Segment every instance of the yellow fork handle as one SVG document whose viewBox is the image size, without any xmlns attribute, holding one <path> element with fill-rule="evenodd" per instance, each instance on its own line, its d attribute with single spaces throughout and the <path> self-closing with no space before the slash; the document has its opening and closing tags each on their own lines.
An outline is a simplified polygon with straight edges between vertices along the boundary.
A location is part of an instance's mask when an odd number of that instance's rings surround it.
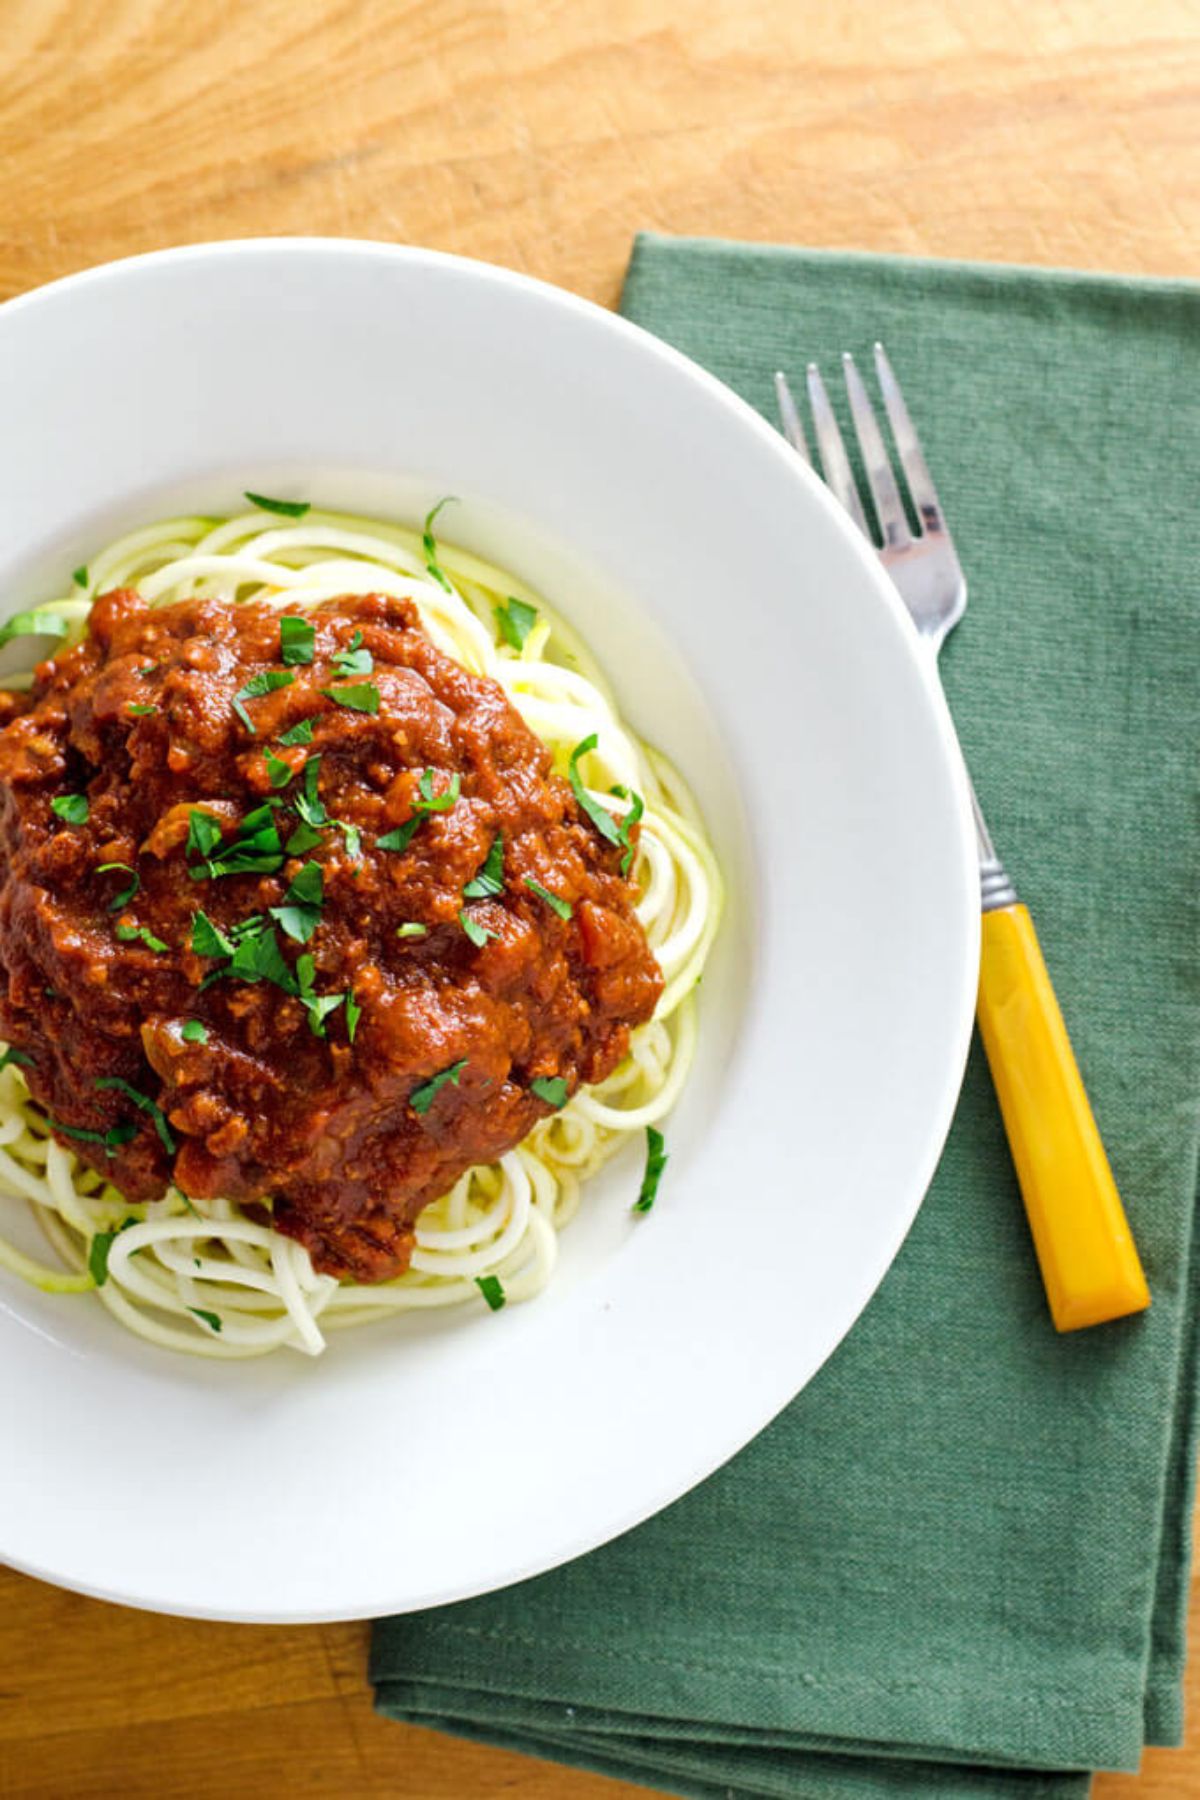
<svg viewBox="0 0 1200 1800">
<path fill-rule="evenodd" d="M 1017 903 L 983 913 L 978 1021 L 1014 1160 L 1055 1327 L 1064 1333 L 1138 1312 L 1150 1306 L 1149 1291 L 1028 910 Z"/>
</svg>

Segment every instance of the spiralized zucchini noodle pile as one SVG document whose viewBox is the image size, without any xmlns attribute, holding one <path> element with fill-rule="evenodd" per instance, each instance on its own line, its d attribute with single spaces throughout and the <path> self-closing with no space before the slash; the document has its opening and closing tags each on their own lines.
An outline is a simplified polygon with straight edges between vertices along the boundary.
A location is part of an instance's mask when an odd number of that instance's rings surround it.
<svg viewBox="0 0 1200 1800">
<path fill-rule="evenodd" d="M 6 635 L 41 632 L 69 647 L 83 636 L 93 597 L 119 587 L 135 588 L 152 604 L 193 597 L 263 602 L 293 611 L 351 593 L 381 592 L 411 599 L 432 642 L 472 672 L 494 678 L 565 774 L 573 751 L 594 733 L 596 744 L 579 762 L 587 792 L 620 819 L 641 795 L 644 805 L 634 870 L 638 915 L 666 983 L 653 1019 L 634 1030 L 628 1056 L 604 1082 L 583 1088 L 495 1164 L 473 1168 L 419 1215 L 410 1267 L 399 1278 L 368 1286 L 318 1274 L 304 1248 L 225 1201 L 191 1201 L 173 1187 L 160 1201 L 135 1205 L 55 1139 L 15 1060 L 0 1068 L 0 1192 L 29 1203 L 63 1266 L 48 1267 L 0 1237 L 0 1265 L 46 1292 L 94 1293 L 120 1323 L 157 1345 L 216 1358 L 246 1358 L 286 1348 L 318 1355 L 329 1331 L 420 1309 L 529 1300 L 548 1284 L 556 1263 L 558 1234 L 577 1212 L 583 1182 L 635 1135 L 649 1144 L 650 1163 L 663 1155 L 653 1128 L 673 1106 L 686 1079 L 696 1043 L 695 991 L 717 929 L 721 907 L 720 874 L 694 801 L 673 767 L 625 726 L 603 675 L 576 634 L 518 578 L 432 535 L 432 515 L 423 530 L 310 508 L 291 518 L 268 502 L 234 518 L 174 518 L 122 537 L 76 573 L 71 594 L 20 616 Z M 30 687 L 31 667 L 3 680 L 8 687 Z"/>
</svg>

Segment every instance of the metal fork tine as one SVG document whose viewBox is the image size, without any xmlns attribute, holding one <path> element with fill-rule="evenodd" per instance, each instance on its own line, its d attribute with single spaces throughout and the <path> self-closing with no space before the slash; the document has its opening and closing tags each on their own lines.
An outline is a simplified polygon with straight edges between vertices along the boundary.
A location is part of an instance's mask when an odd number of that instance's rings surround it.
<svg viewBox="0 0 1200 1800">
<path fill-rule="evenodd" d="M 816 438 L 825 480 L 865 536 L 870 540 L 870 532 L 839 428 L 817 365 L 810 362 L 807 368 L 807 387 Z"/>
<path fill-rule="evenodd" d="M 790 445 L 811 467 L 811 457 L 802 422 L 786 377 L 782 371 L 776 371 L 774 378 L 778 406 L 783 434 Z"/>
<path fill-rule="evenodd" d="M 863 382 L 851 355 L 843 353 L 843 372 L 855 428 L 876 513 L 886 548 L 902 548 L 911 543 L 912 537 L 885 445 Z"/>
<path fill-rule="evenodd" d="M 938 497 L 916 432 L 898 382 L 882 344 L 876 341 L 874 348 L 876 371 L 896 446 L 906 475 L 913 503 L 925 531 L 945 531 L 945 524 Z"/>
</svg>

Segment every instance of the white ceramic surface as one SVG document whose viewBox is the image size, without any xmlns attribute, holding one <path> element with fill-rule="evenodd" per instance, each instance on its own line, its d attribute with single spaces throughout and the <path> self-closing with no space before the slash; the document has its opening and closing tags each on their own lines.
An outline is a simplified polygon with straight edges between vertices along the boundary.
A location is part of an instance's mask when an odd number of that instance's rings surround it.
<svg viewBox="0 0 1200 1800">
<path fill-rule="evenodd" d="M 705 810 L 730 884 L 727 918 L 702 995 L 702 1051 L 684 1102 L 666 1128 L 671 1162 L 653 1215 L 630 1217 L 640 1168 L 627 1157 L 593 1183 L 548 1295 L 495 1316 L 479 1310 L 337 1336 L 321 1362 L 285 1354 L 262 1364 L 193 1364 L 127 1337 L 88 1299 L 38 1296 L 0 1273 L 0 1555 L 51 1581 L 162 1611 L 267 1621 L 361 1616 L 430 1605 L 503 1585 L 589 1550 L 673 1500 L 747 1442 L 814 1374 L 865 1305 L 910 1226 L 950 1124 L 968 1040 L 976 976 L 978 909 L 966 798 L 946 714 L 890 586 L 839 510 L 773 432 L 718 383 L 647 335 L 585 302 L 502 270 L 417 250 L 337 241 L 277 240 L 189 248 L 96 269 L 0 308 L 0 608 L 5 614 L 63 591 L 70 570 L 119 531 L 174 510 L 231 508 L 245 487 L 412 518 L 446 491 L 462 496 L 445 533 L 508 562 L 549 593 L 606 662 L 629 717 L 687 771 Z"/>
</svg>

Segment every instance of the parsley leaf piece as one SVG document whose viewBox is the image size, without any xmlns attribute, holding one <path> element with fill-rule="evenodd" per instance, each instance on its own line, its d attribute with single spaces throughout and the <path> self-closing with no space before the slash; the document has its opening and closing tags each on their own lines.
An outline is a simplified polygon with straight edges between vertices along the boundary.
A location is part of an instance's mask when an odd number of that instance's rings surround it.
<svg viewBox="0 0 1200 1800">
<path fill-rule="evenodd" d="M 181 1035 L 184 1041 L 203 1045 L 208 1043 L 208 1029 L 202 1021 L 195 1019 L 188 1019 L 182 1026 Z"/>
<path fill-rule="evenodd" d="M 222 834 L 221 828 L 217 821 L 208 814 L 194 807 L 190 812 L 185 854 L 189 856 L 196 855 L 206 858 L 220 841 Z"/>
<path fill-rule="evenodd" d="M 363 647 L 363 633 L 356 629 L 347 647 L 336 653 L 332 659 L 333 665 L 338 673 L 348 676 L 368 675 L 374 671 L 374 661 L 371 651 Z"/>
<path fill-rule="evenodd" d="M 83 588 L 87 587 L 89 578 L 88 573 L 88 569 L 86 565 L 81 565 L 72 572 L 72 581 L 74 585 Z"/>
<path fill-rule="evenodd" d="M 453 592 L 451 584 L 438 562 L 433 526 L 434 521 L 444 506 L 452 502 L 457 503 L 457 496 L 446 496 L 433 507 L 425 518 L 423 533 L 423 546 L 427 570 L 436 582 L 447 592 Z"/>
<path fill-rule="evenodd" d="M 87 796 L 82 794 L 69 794 L 56 797 L 51 803 L 51 812 L 66 823 L 73 825 L 81 825 L 87 822 L 90 808 Z"/>
<path fill-rule="evenodd" d="M 212 1311 L 188 1306 L 187 1310 L 204 1323 L 215 1333 L 220 1333 L 222 1329 L 222 1322 L 218 1314 Z"/>
<path fill-rule="evenodd" d="M 413 1111 L 423 1116 L 427 1113 L 437 1095 L 445 1085 L 449 1084 L 458 1087 L 462 1071 L 467 1065 L 467 1058 L 462 1058 L 455 1062 L 412 1090 L 408 1099 Z"/>
<path fill-rule="evenodd" d="M 346 1000 L 346 995 L 341 993 L 319 996 L 301 993 L 300 999 L 308 1014 L 310 1027 L 314 1036 L 324 1039 L 327 1035 L 325 1020 Z"/>
<path fill-rule="evenodd" d="M 159 710 L 154 704 L 129 703 L 126 710 L 131 717 L 142 717 L 155 716 Z"/>
<path fill-rule="evenodd" d="M 423 814 L 417 813 L 402 825 L 376 840 L 376 848 L 393 852 L 401 852 L 405 851 L 422 822 Z"/>
<path fill-rule="evenodd" d="M 293 777 L 293 771 L 291 765 L 284 760 L 277 757 L 268 749 L 264 754 L 268 774 L 273 788 L 278 789 L 285 787 Z"/>
<path fill-rule="evenodd" d="M 108 1279 L 108 1259 L 112 1245 L 120 1234 L 139 1222 L 135 1216 L 128 1216 L 116 1229 L 94 1233 L 90 1243 L 88 1255 L 88 1267 L 97 1287 L 102 1287 Z"/>
<path fill-rule="evenodd" d="M 258 509 L 293 518 L 302 518 L 311 508 L 311 503 L 282 500 L 244 490 L 244 498 Z"/>
<path fill-rule="evenodd" d="M 124 942 L 142 942 L 153 952 L 160 954 L 168 951 L 168 945 L 146 927 L 127 925 L 119 921 L 115 928 L 115 934 L 118 940 Z"/>
<path fill-rule="evenodd" d="M 332 819 L 329 823 L 343 834 L 347 855 L 353 860 L 359 859 L 362 851 L 361 831 L 358 827 L 339 819 Z"/>
<path fill-rule="evenodd" d="M 339 686 L 321 689 L 322 694 L 344 708 L 370 714 L 378 714 L 380 707 L 380 692 L 372 683 L 351 686 Z"/>
<path fill-rule="evenodd" d="M 119 1092 L 150 1117 L 161 1142 L 168 1154 L 173 1154 L 176 1148 L 176 1142 L 163 1111 L 155 1102 L 119 1077 L 95 1077 L 94 1086 L 99 1090 L 110 1090 Z"/>
<path fill-rule="evenodd" d="M 33 1066 L 33 1058 L 28 1054 L 20 1050 L 7 1046 L 0 1057 L 0 1071 L 11 1065 L 22 1066 Z"/>
<path fill-rule="evenodd" d="M 429 927 L 419 922 L 406 922 L 397 927 L 396 936 L 403 940 L 412 940 L 424 938 L 429 935 Z"/>
<path fill-rule="evenodd" d="M 232 957 L 235 946 L 220 928 L 201 910 L 197 910 L 192 919 L 191 948 L 196 955 L 207 958 Z"/>
<path fill-rule="evenodd" d="M 565 1105 L 568 1095 L 567 1081 L 561 1077 L 553 1078 L 537 1078 L 530 1083 L 530 1091 L 538 1098 L 556 1110 Z"/>
<path fill-rule="evenodd" d="M 293 973 L 283 956 L 275 930 L 268 928 L 240 938 L 235 947 L 228 971 L 231 977 L 250 983 L 266 980 L 290 993 L 296 993 L 296 982 Z"/>
<path fill-rule="evenodd" d="M 450 810 L 456 804 L 461 792 L 461 775 L 456 771 L 452 776 L 448 787 L 441 795 L 434 795 L 433 788 L 434 771 L 427 766 L 418 781 L 418 797 L 413 803 L 414 812 L 438 813 Z"/>
<path fill-rule="evenodd" d="M 312 742 L 314 729 L 315 719 L 311 717 L 302 720 L 281 735 L 278 742 L 284 746 L 295 746 L 306 745 Z"/>
<path fill-rule="evenodd" d="M 570 902 L 551 892 L 531 877 L 525 876 L 524 883 L 535 895 L 552 908 L 559 918 L 566 921 L 573 916 L 573 908 Z"/>
<path fill-rule="evenodd" d="M 464 908 L 459 910 L 458 918 L 463 930 L 472 944 L 478 947 L 483 947 L 490 941 L 498 937 L 498 933 L 482 925 L 467 913 Z"/>
<path fill-rule="evenodd" d="M 297 942 L 306 943 L 311 939 L 320 921 L 324 897 L 323 890 L 323 874 L 320 864 L 311 861 L 304 863 L 286 891 L 283 904 L 268 910 L 287 935 Z"/>
<path fill-rule="evenodd" d="M 647 1152 L 645 1171 L 637 1200 L 633 1203 L 632 1211 L 643 1214 L 649 1212 L 653 1206 L 663 1172 L 669 1159 L 664 1150 L 664 1135 L 652 1126 L 648 1126 L 646 1130 Z"/>
<path fill-rule="evenodd" d="M 266 670 L 252 677 L 235 696 L 232 703 L 234 709 L 241 721 L 252 734 L 257 735 L 257 729 L 242 702 L 251 699 L 258 698 L 294 683 L 295 675 L 288 671 L 276 671 Z"/>
<path fill-rule="evenodd" d="M 346 1020 L 347 1036 L 350 1043 L 354 1043 L 358 1023 L 363 1010 L 360 1004 L 356 1002 L 352 993 L 346 993 Z"/>
<path fill-rule="evenodd" d="M 643 796 L 622 786 L 616 786 L 611 791 L 618 796 L 631 802 L 629 809 L 618 823 L 620 842 L 626 846 L 619 870 L 624 878 L 628 876 L 634 856 L 634 847 L 631 837 L 632 830 L 642 817 L 645 811 Z"/>
<path fill-rule="evenodd" d="M 280 620 L 281 660 L 288 665 L 307 665 L 313 662 L 315 650 L 315 629 L 308 619 L 285 614 Z"/>
<path fill-rule="evenodd" d="M 66 636 L 69 629 L 68 621 L 57 615 L 39 613 L 36 608 L 15 614 L 0 626 L 0 647 L 17 638 L 30 635 L 48 636 L 60 639 Z"/>
<path fill-rule="evenodd" d="M 618 822 L 611 813 L 597 802 L 586 790 L 579 772 L 578 764 L 582 757 L 597 747 L 598 737 L 594 732 L 574 748 L 569 761 L 569 776 L 570 784 L 578 805 L 602 836 L 612 845 L 619 845 L 622 841 Z"/>
<path fill-rule="evenodd" d="M 488 1306 L 493 1312 L 501 1310 L 506 1303 L 507 1297 L 503 1286 L 498 1277 L 489 1274 L 475 1277 L 475 1283 Z"/>
<path fill-rule="evenodd" d="M 134 868 L 122 862 L 110 862 L 98 866 L 97 873 L 120 871 L 133 877 L 131 882 L 108 903 L 108 912 L 117 912 L 123 909 L 138 891 L 141 885 L 141 878 Z"/>
<path fill-rule="evenodd" d="M 538 619 L 538 610 L 511 595 L 505 604 L 493 608 L 502 639 L 518 652 L 522 649 L 527 637 Z"/>
<path fill-rule="evenodd" d="M 322 841 L 321 833 L 303 821 L 292 833 L 285 846 L 288 855 L 299 855 L 319 845 Z"/>
<path fill-rule="evenodd" d="M 493 840 L 481 870 L 462 890 L 464 900 L 470 900 L 499 897 L 505 892 L 504 867 L 504 845 L 502 835 L 498 833 Z"/>
<path fill-rule="evenodd" d="M 329 823 L 327 811 L 318 794 L 319 773 L 322 758 L 320 754 L 309 757 L 304 770 L 303 792 L 292 802 L 305 824 L 315 828 L 324 827 Z"/>
</svg>

